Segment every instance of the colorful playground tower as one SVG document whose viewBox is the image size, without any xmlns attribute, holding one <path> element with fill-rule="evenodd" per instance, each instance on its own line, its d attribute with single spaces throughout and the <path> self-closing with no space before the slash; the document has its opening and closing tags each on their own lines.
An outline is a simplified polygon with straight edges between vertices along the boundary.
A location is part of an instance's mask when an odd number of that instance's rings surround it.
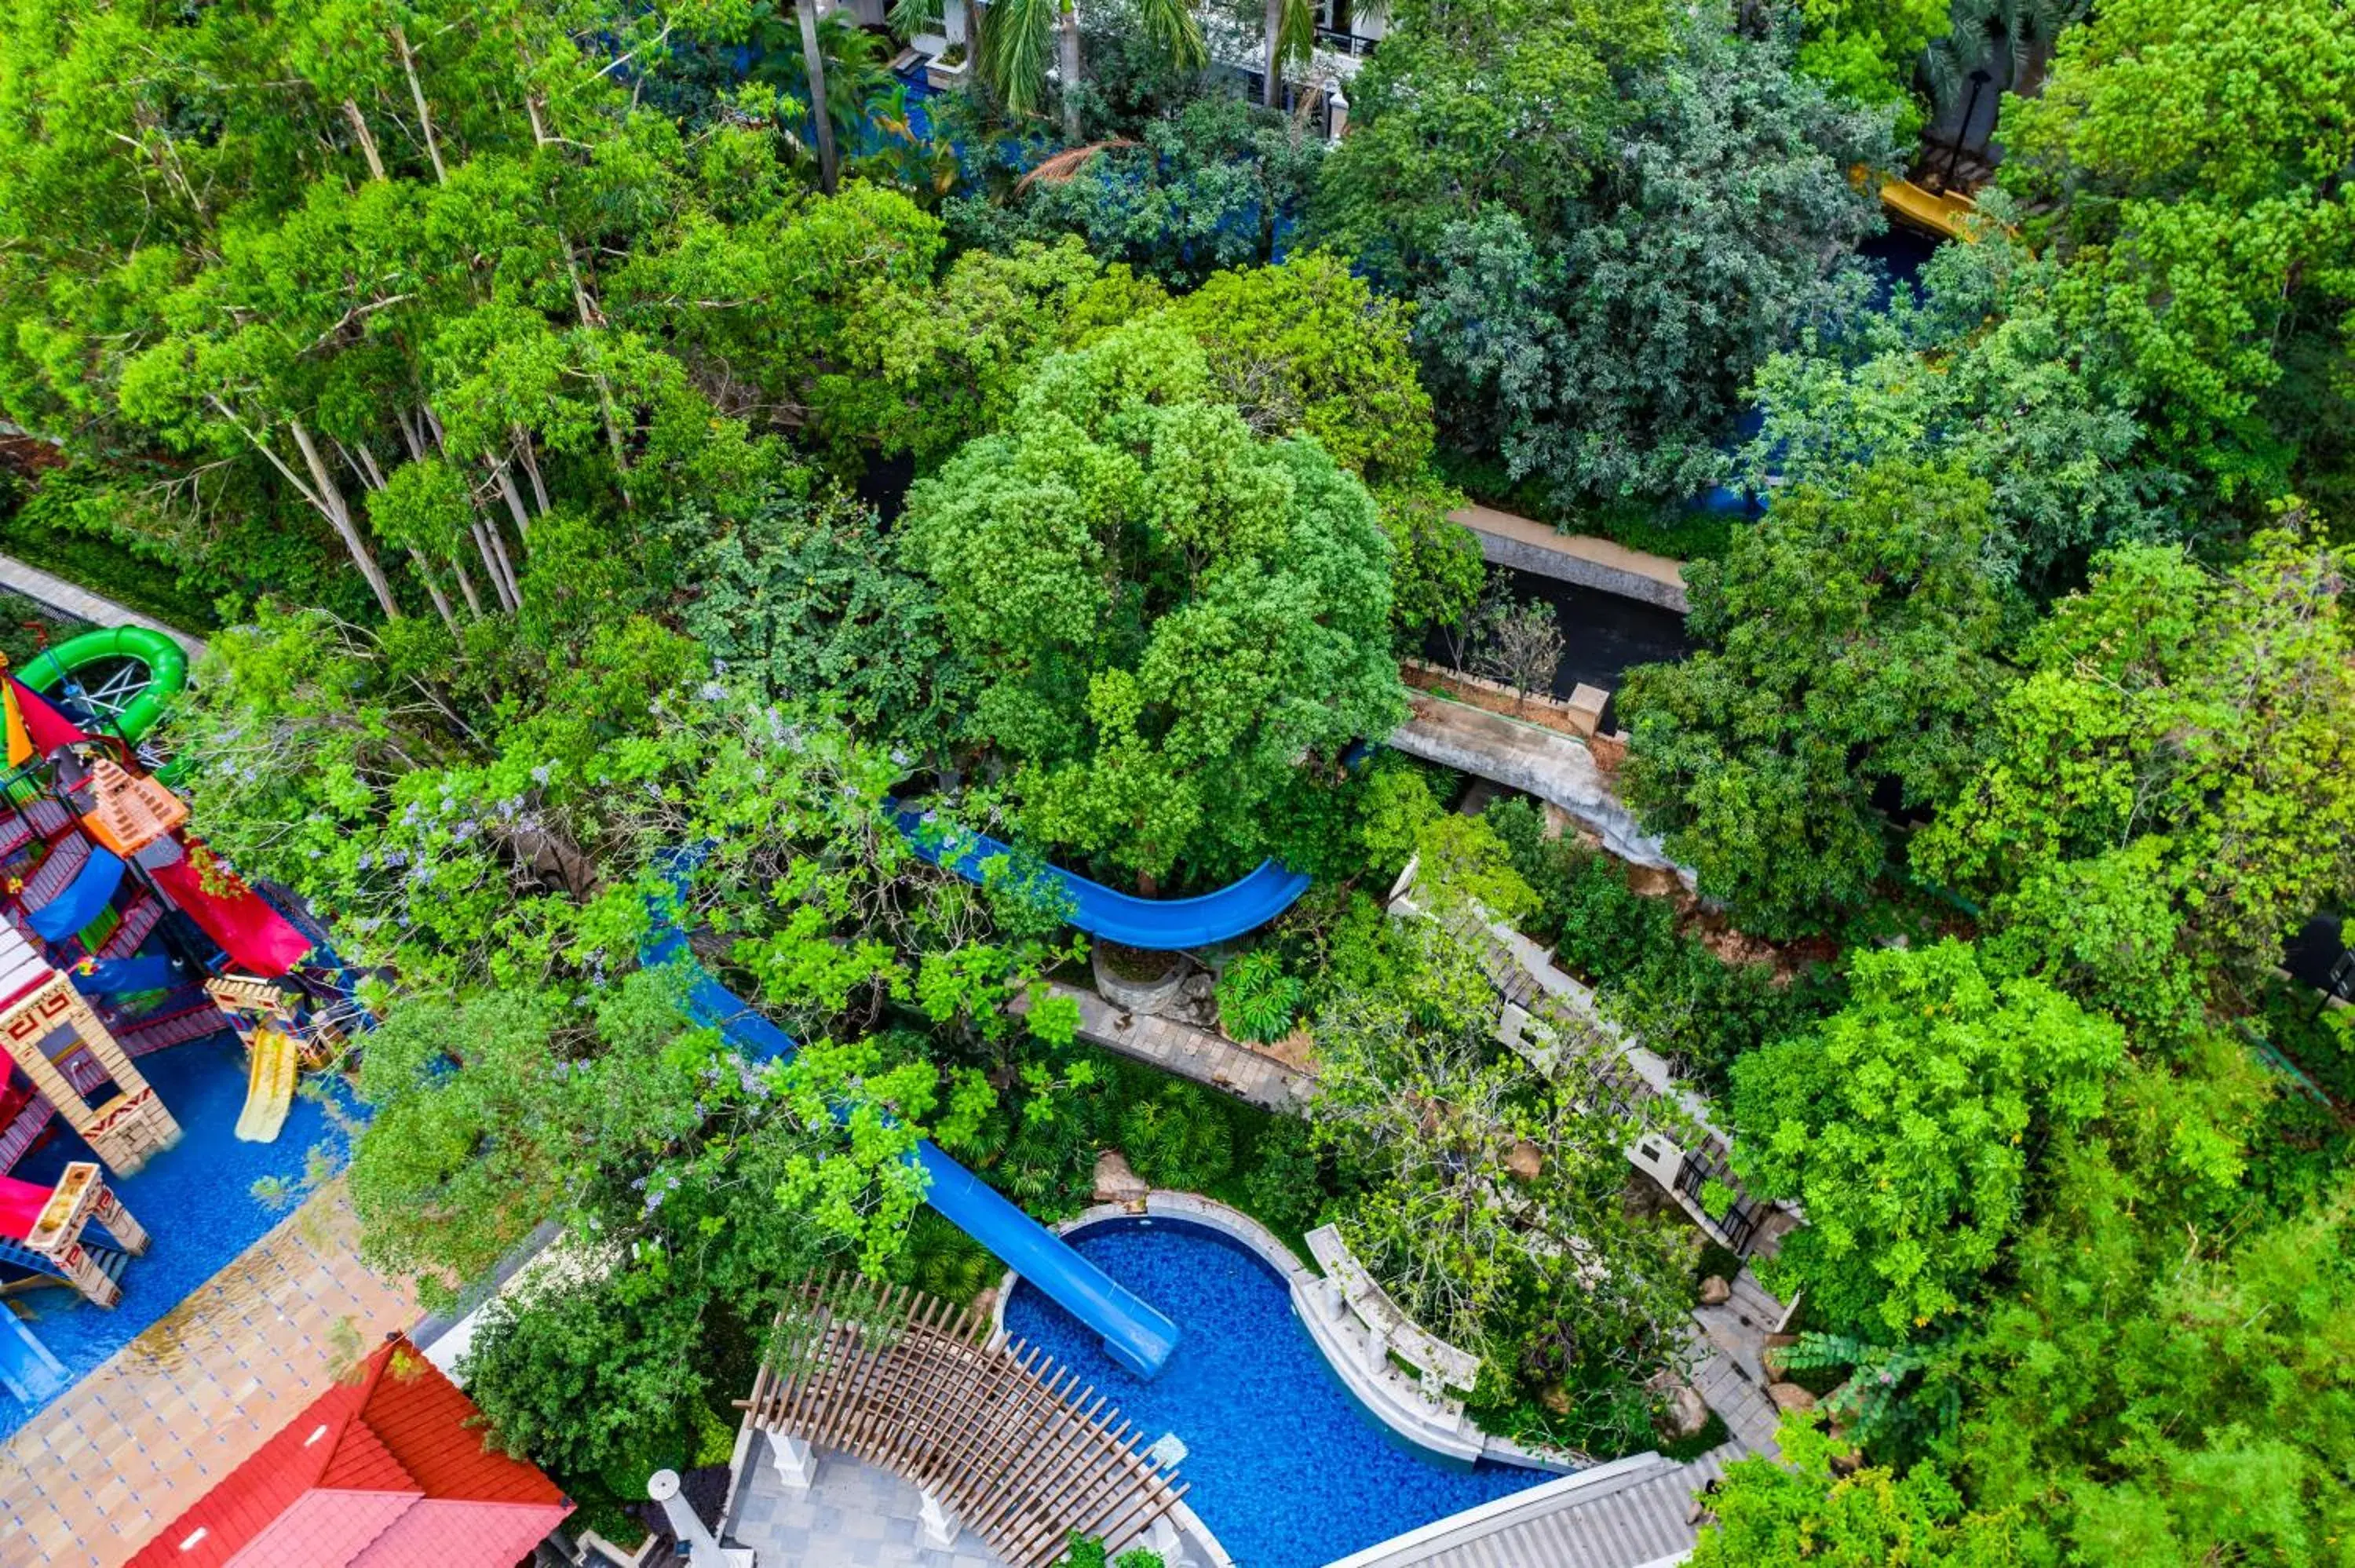
<svg viewBox="0 0 2355 1568">
<path fill-rule="evenodd" d="M 0 1176 L 0 1256 L 35 1277 L 46 1277 L 69 1285 L 95 1305 L 111 1309 L 120 1302 L 123 1259 L 146 1253 L 150 1237 L 106 1185 L 95 1161 L 69 1162 L 53 1188 Z M 84 1232 L 95 1223 L 113 1240 L 112 1247 L 86 1241 Z"/>
<path fill-rule="evenodd" d="M 178 1123 L 134 1064 L 140 1054 L 237 1029 L 255 1044 L 254 1086 L 239 1135 L 272 1139 L 285 1118 L 298 1048 L 328 1049 L 342 1036 L 334 984 L 292 973 L 315 941 L 217 862 L 186 832 L 187 806 L 144 769 L 133 748 L 153 715 L 126 727 L 123 710 L 80 704 L 71 717 L 19 681 L 0 673 L 0 721 L 7 765 L 0 776 L 0 1290 L 63 1282 L 102 1307 L 120 1299 L 124 1260 L 145 1250 L 147 1237 L 103 1181 L 100 1164 L 126 1176 L 180 1139 Z M 72 1163 L 55 1188 L 6 1175 L 60 1118 L 99 1158 Z M 39 1347 L 13 1321 L 0 1330 L 0 1370 L 10 1385 L 46 1386 Z M 84 1241 L 88 1224 L 102 1227 L 112 1245 Z"/>
<path fill-rule="evenodd" d="M 151 1155 L 171 1147 L 182 1136 L 179 1125 L 115 1039 L 66 976 L 35 950 L 12 923 L 0 923 L 0 1044 L 42 1097 L 59 1113 L 110 1168 L 121 1175 L 135 1172 Z"/>
</svg>

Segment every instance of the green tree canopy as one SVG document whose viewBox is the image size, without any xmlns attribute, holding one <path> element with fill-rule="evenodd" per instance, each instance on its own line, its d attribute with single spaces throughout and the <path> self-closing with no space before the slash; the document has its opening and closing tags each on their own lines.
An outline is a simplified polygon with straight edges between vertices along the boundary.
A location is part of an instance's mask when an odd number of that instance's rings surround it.
<svg viewBox="0 0 2355 1568">
<path fill-rule="evenodd" d="M 2255 1202 L 2230 1161 L 2196 1172 L 2182 1157 L 2198 1140 L 2278 1136 L 2249 1122 L 2248 1109 L 2279 1089 L 2234 1041 L 2219 1041 L 2202 1065 L 2147 1076 L 2095 1130 L 2058 1142 L 2044 1216 L 2015 1246 L 2011 1280 L 1965 1348 L 1972 1398 L 1947 1462 L 1981 1507 L 2015 1512 L 2025 1562 L 2121 1568 L 2147 1563 L 2234 1562 L 2271 1568 L 2341 1561 L 2355 1532 L 2355 1505 L 2342 1478 L 2355 1454 L 2355 1374 L 2343 1350 L 2355 1328 L 2355 1196 L 2340 1170 L 2302 1206 L 2278 1211 Z"/>
<path fill-rule="evenodd" d="M 1971 947 L 1949 939 L 1928 948 L 1872 951 L 1855 959 L 1847 1005 L 1811 1032 L 1747 1054 L 1732 1070 L 1736 1169 L 1764 1194 L 1804 1202 L 1809 1224 L 1787 1238 L 1776 1264 L 1833 1324 L 1900 1338 L 1954 1315 L 1971 1300 L 2024 1214 L 2029 1139 L 2054 1126 L 2084 1123 L 2102 1107 L 2105 1078 L 2124 1059 L 2124 1035 L 2115 1024 L 2034 980 L 1990 980 Z"/>
<path fill-rule="evenodd" d="M 2068 264 L 2060 299 L 2073 319 L 2104 336 L 2153 399 L 2169 435 L 2227 484 L 2253 480 L 2261 497 L 2290 478 L 2335 505 L 2343 499 L 2355 438 L 2355 391 L 2343 372 L 2355 292 L 2355 225 L 2345 172 L 2355 154 L 2355 34 L 2339 0 L 2301 0 L 2254 7 L 2220 0 L 2131 0 L 2097 6 L 2088 21 L 2062 34 L 2050 77 L 2038 98 L 2004 102 L 2005 183 L 2034 197 L 2059 200 L 2049 227 Z"/>
<path fill-rule="evenodd" d="M 1837 327 L 1861 306 L 1865 283 L 1852 247 L 1880 223 L 1870 197 L 1849 180 L 1849 166 L 1888 162 L 1887 124 L 1794 72 L 1785 45 L 1738 37 L 1721 12 L 1706 8 L 1677 24 L 1675 56 L 1628 82 L 1608 158 L 1598 160 L 1590 185 L 1562 212 L 1499 200 L 1433 234 L 1419 281 L 1418 344 L 1449 440 L 1470 452 L 1497 451 L 1516 479 L 1534 477 L 1558 498 L 1681 497 L 1702 490 L 1724 471 L 1721 452 L 1752 372 L 1804 326 Z"/>
<path fill-rule="evenodd" d="M 1976 243 L 1940 246 L 1923 269 L 1921 292 L 1897 286 L 1887 312 L 1871 313 L 1838 339 L 1809 337 L 1803 347 L 1775 353 L 1760 367 L 1753 389 L 1764 424 L 1743 456 L 1746 481 L 1763 491 L 1771 479 L 1841 490 L 1881 454 L 1918 453 L 1983 482 L 1989 493 L 1988 571 L 2049 592 L 2077 586 L 2091 553 L 2122 543 L 2180 538 L 2230 521 L 2199 516 L 2189 481 L 2163 455 L 2139 416 L 2140 394 L 2104 353 L 2075 332 L 2055 301 L 2062 269 L 1993 234 Z"/>
<path fill-rule="evenodd" d="M 1895 841 L 1873 795 L 1888 780 L 1907 806 L 1936 805 L 1958 791 L 1981 762 L 1989 707 L 2006 683 L 1995 655 L 2007 624 L 2003 603 L 1980 569 L 1987 541 L 1987 488 L 1955 471 L 1890 460 L 1853 477 L 1845 495 L 1803 487 L 1779 493 L 1765 518 L 1737 534 L 1728 558 L 1690 567 L 1691 627 L 1709 645 L 1682 662 L 1632 671 L 1620 696 L 1634 735 L 1622 785 L 1627 799 L 1678 859 L 1696 867 L 1703 893 L 1728 900 L 1743 927 L 1774 937 L 1818 927 L 1865 905 Z"/>
<path fill-rule="evenodd" d="M 2179 998 L 2271 967 L 2287 936 L 2315 909 L 2333 906 L 2355 884 L 2355 670 L 2339 601 L 2345 581 L 2339 559 L 2291 528 L 2260 535 L 2247 562 L 2224 576 L 2211 575 L 2173 547 L 2131 546 L 2101 557 L 2091 587 L 2058 605 L 2027 648 L 2030 674 L 1996 705 L 1994 752 L 1913 847 L 1915 865 L 1963 891 L 1992 900 L 1993 916 L 2049 933 L 2046 961 L 2062 982 L 2114 988 L 2137 966 Z M 2072 942 L 2101 922 L 2135 933 L 2132 952 L 2072 957 Z M 2054 905 L 2056 877 L 2083 902 L 2073 913 Z"/>
<path fill-rule="evenodd" d="M 1920 1464 L 1900 1474 L 1881 1467 L 1846 1467 L 1835 1462 L 1851 1456 L 1817 1425 L 1819 1416 L 1786 1417 L 1777 1436 L 1782 1462 L 1757 1453 L 1732 1464 L 1708 1502 L 1715 1521 L 1703 1527 L 1689 1561 L 1697 1568 L 2012 1568 L 2022 1561 L 2013 1544 L 2019 1523 L 2011 1516 L 1974 1511 L 1954 1482 L 1933 1464 Z"/>
<path fill-rule="evenodd" d="M 1217 395 L 1202 351 L 1172 323 L 1154 321 L 1048 363 L 1025 390 L 1007 433 L 975 442 L 912 492 L 901 531 L 909 557 L 938 588 L 953 638 L 981 673 L 975 723 L 1016 764 L 1026 826 L 1041 839 L 1104 853 L 1117 865 L 1158 876 L 1183 860 L 1213 874 L 1241 868 L 1265 852 L 1268 806 L 1361 736 L 1387 734 L 1403 715 L 1403 695 L 1389 655 L 1390 555 L 1369 495 L 1310 440 L 1261 441 Z"/>
</svg>

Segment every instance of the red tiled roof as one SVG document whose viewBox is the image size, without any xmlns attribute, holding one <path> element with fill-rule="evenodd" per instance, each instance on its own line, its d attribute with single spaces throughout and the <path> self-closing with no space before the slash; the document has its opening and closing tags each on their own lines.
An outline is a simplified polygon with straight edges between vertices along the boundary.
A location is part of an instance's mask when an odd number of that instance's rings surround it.
<svg viewBox="0 0 2355 1568">
<path fill-rule="evenodd" d="M 471 1401 L 403 1339 L 394 1339 L 368 1359 L 359 1381 L 324 1394 L 206 1496 L 157 1534 L 132 1561 L 131 1568 L 512 1568 L 572 1507 L 536 1467 L 485 1449 Z"/>
</svg>

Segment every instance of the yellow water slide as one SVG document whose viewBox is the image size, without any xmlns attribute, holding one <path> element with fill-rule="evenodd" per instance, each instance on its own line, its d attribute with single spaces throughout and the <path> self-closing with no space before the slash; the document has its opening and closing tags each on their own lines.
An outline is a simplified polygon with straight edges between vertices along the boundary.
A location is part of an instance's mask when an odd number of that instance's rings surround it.
<svg viewBox="0 0 2355 1568">
<path fill-rule="evenodd" d="M 1947 238 L 1974 239 L 1976 235 L 1968 220 L 1977 215 L 1976 206 L 1968 197 L 1947 193 L 1934 193 L 1900 177 L 1884 180 L 1880 190 L 1881 200 L 1892 217 L 1913 227 Z"/>
<path fill-rule="evenodd" d="M 299 1062 L 299 1048 L 290 1037 L 266 1023 L 257 1029 L 252 1041 L 248 1098 L 235 1128 L 235 1138 L 244 1141 L 266 1143 L 275 1141 L 288 1115 Z"/>
</svg>

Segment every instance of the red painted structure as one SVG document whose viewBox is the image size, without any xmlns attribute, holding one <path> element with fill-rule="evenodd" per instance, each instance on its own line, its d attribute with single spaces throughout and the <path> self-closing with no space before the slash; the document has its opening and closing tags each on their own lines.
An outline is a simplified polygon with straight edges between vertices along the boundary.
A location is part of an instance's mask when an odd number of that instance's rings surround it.
<svg viewBox="0 0 2355 1568">
<path fill-rule="evenodd" d="M 167 1525 L 131 1560 L 130 1568 L 512 1568 L 571 1512 L 572 1505 L 535 1466 L 485 1449 L 475 1405 L 404 1339 L 395 1338 L 369 1356 L 357 1383 L 337 1386 L 314 1403 L 195 1505 Z"/>
</svg>

